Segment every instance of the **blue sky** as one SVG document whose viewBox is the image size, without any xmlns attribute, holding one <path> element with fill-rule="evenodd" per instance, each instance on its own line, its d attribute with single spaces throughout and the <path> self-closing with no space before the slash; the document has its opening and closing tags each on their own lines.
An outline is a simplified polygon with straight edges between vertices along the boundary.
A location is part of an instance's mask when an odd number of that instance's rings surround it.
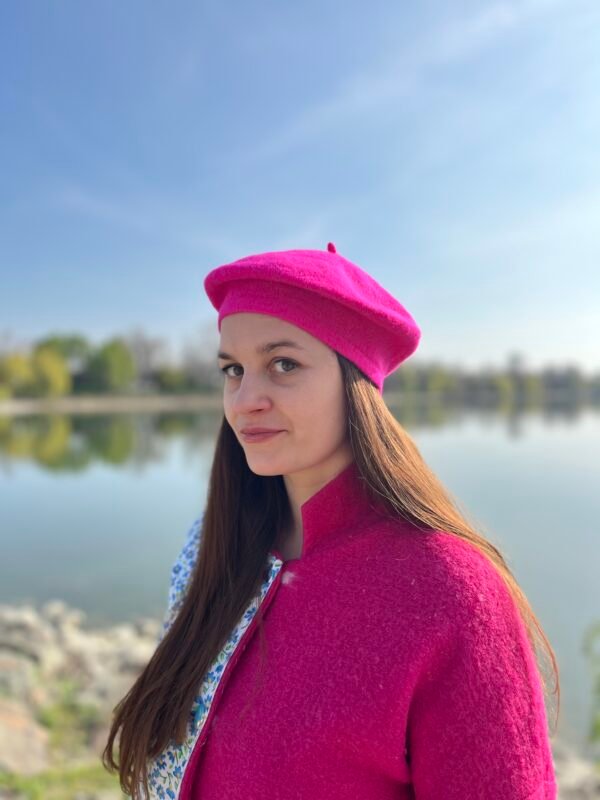
<svg viewBox="0 0 600 800">
<path fill-rule="evenodd" d="M 216 313 L 203 292 L 203 278 L 211 268 L 256 251 L 295 248 L 324 248 L 332 240 L 340 253 L 368 271 L 407 307 L 423 330 L 416 358 L 469 367 L 502 366 L 517 351 L 531 368 L 574 363 L 589 371 L 600 367 L 600 4 L 595 0 L 526 0 L 499 2 L 422 0 L 417 4 L 391 2 L 187 2 L 3 0 L 0 17 L 0 335 L 21 343 L 51 332 L 82 332 L 94 341 L 138 328 L 170 340 L 175 355 L 184 342 L 202 348 L 216 329 Z"/>
</svg>

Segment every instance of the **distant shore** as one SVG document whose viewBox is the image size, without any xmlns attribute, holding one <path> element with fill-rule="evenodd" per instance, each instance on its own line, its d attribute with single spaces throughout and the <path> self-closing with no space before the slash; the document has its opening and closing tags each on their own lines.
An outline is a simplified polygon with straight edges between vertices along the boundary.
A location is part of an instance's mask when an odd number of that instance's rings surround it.
<svg viewBox="0 0 600 800">
<path fill-rule="evenodd" d="M 12 416 L 41 413 L 66 413 L 89 414 L 121 412 L 200 411 L 222 408 L 222 398 L 220 394 L 214 393 L 140 395 L 93 395 L 67 396 L 55 398 L 17 398 L 0 401 L 0 416 Z"/>
<path fill-rule="evenodd" d="M 69 413 L 78 414 L 97 414 L 102 413 L 179 411 L 198 412 L 222 409 L 222 396 L 219 392 L 190 394 L 124 395 L 87 395 L 52 398 L 16 398 L 0 401 L 0 416 L 14 416 L 36 414 Z M 392 403 L 403 396 L 403 392 L 390 392 L 384 394 L 387 403 Z M 425 398 L 430 399 L 437 393 L 426 393 Z"/>
</svg>

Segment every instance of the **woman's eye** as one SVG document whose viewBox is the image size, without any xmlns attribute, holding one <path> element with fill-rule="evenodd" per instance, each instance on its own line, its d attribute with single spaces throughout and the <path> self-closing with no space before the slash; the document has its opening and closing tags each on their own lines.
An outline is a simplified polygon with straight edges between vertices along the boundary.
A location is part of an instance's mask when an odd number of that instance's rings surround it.
<svg viewBox="0 0 600 800">
<path fill-rule="evenodd" d="M 291 365 L 291 369 L 283 368 L 280 374 L 287 374 L 291 372 L 298 366 L 296 362 L 290 359 L 284 358 L 278 358 L 271 363 L 276 364 L 284 364 Z M 240 365 L 236 364 L 231 364 L 221 368 L 221 372 L 225 374 L 228 377 L 241 377 L 238 375 L 233 375 L 228 372 L 230 369 L 239 367 L 241 369 Z"/>
<path fill-rule="evenodd" d="M 292 371 L 298 365 L 292 360 L 284 358 L 279 358 L 281 359 L 277 359 L 272 363 L 285 363 L 291 365 L 292 365 L 292 369 L 287 369 L 283 370 L 284 374 Z"/>
<path fill-rule="evenodd" d="M 228 370 L 232 368 L 232 367 L 236 367 L 240 365 L 232 364 L 221 369 L 221 371 L 225 376 L 230 377 L 238 377 L 229 375 Z"/>
</svg>

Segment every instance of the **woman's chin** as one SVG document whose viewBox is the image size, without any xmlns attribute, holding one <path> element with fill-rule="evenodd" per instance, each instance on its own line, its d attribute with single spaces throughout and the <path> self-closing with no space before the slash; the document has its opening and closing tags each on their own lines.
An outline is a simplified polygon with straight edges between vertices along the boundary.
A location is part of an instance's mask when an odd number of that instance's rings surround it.
<svg viewBox="0 0 600 800">
<path fill-rule="evenodd" d="M 270 460 L 267 458 L 262 459 L 254 457 L 247 457 L 247 463 L 249 468 L 254 474 L 267 477 L 268 476 L 274 476 L 284 474 L 281 464 L 274 459 Z"/>
</svg>

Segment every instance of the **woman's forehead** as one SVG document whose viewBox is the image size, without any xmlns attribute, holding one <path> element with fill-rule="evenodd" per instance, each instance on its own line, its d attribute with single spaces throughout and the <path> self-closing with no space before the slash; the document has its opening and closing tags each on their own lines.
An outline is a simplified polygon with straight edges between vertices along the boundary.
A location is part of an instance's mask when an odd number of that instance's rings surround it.
<svg viewBox="0 0 600 800">
<path fill-rule="evenodd" d="M 242 350 L 246 352 L 268 352 L 273 349 L 275 344 L 303 350 L 312 350 L 327 346 L 307 332 L 291 323 L 272 316 L 254 313 L 239 313 L 229 315 L 222 320 L 220 333 L 219 350 L 224 351 L 235 349 Z"/>
</svg>

